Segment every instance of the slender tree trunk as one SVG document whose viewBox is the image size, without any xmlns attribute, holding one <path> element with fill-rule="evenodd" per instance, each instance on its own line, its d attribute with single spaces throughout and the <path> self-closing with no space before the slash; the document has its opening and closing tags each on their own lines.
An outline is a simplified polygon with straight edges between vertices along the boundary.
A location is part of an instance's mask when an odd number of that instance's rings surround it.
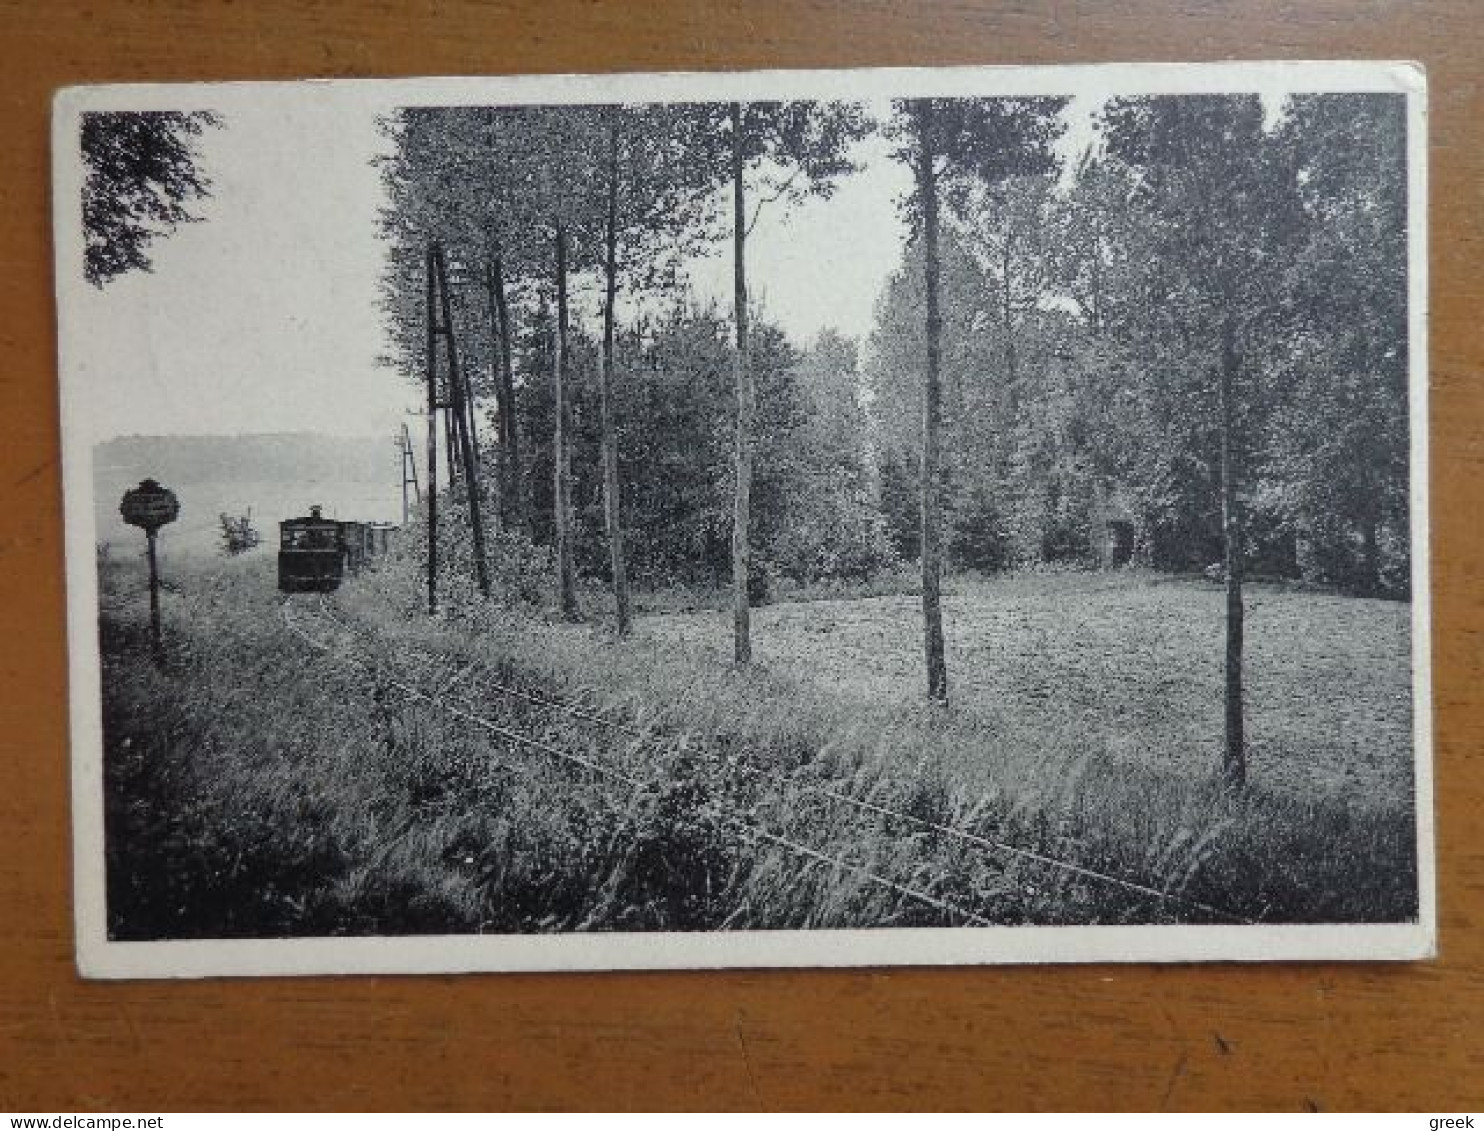
<svg viewBox="0 0 1484 1131">
<path fill-rule="evenodd" d="M 939 226 L 934 144 L 934 110 L 931 100 L 923 99 L 914 105 L 918 128 L 917 187 L 922 210 L 926 306 L 926 360 L 923 409 L 923 440 L 921 482 L 921 552 L 924 641 L 928 696 L 935 701 L 946 702 L 948 694 L 941 607 L 942 538 L 941 491 L 941 316 L 939 308 Z"/>
<path fill-rule="evenodd" d="M 501 371 L 501 359 L 504 331 L 499 314 L 492 261 L 487 259 L 484 266 L 484 277 L 490 333 L 489 343 L 491 378 L 496 404 L 496 466 L 495 471 L 498 488 L 498 495 L 494 509 L 497 517 L 497 529 L 509 526 L 511 518 L 509 497 L 510 491 L 510 459 L 509 426 L 513 405 L 507 397 Z"/>
<path fill-rule="evenodd" d="M 511 323 L 507 304 L 502 266 L 502 250 L 498 218 L 506 212 L 505 195 L 501 188 L 500 157 L 496 110 L 487 107 L 484 116 L 491 182 L 486 224 L 489 254 L 485 261 L 485 279 L 492 335 L 491 369 L 496 389 L 499 416 L 497 434 L 498 453 L 497 464 L 499 523 L 507 529 L 526 531 L 522 467 L 520 461 L 516 405 L 513 382 Z"/>
<path fill-rule="evenodd" d="M 1362 465 L 1359 497 L 1360 509 L 1358 520 L 1362 537 L 1360 591 L 1363 595 L 1374 596 L 1381 591 L 1379 532 L 1380 523 L 1378 494 L 1368 466 Z"/>
<path fill-rule="evenodd" d="M 1362 571 L 1361 590 L 1364 595 L 1373 596 L 1381 592 L 1378 520 L 1373 511 L 1367 511 L 1361 522 L 1362 542 Z"/>
<path fill-rule="evenodd" d="M 736 329 L 734 369 L 737 408 L 734 468 L 735 473 L 734 522 L 732 545 L 734 624 L 734 661 L 739 666 L 749 665 L 751 657 L 750 622 L 750 492 L 752 475 L 755 396 L 748 356 L 748 319 L 745 262 L 746 221 L 745 204 L 743 116 L 741 103 L 731 103 L 734 251 L 734 314 Z"/>
<path fill-rule="evenodd" d="M 481 460 L 477 414 L 477 407 L 473 387 L 467 369 L 461 372 L 463 402 L 465 414 L 465 426 L 467 434 L 468 461 L 470 466 L 469 481 L 474 502 L 481 514 L 485 513 L 489 496 Z M 495 506 L 489 509 L 489 518 L 497 534 L 502 526 L 499 511 L 499 484 L 497 475 Z"/>
<path fill-rule="evenodd" d="M 620 109 L 611 106 L 609 111 L 607 224 L 606 235 L 604 332 L 600 400 L 605 510 L 618 636 L 627 635 L 630 629 L 630 610 L 621 518 L 621 494 L 613 399 L 615 336 L 615 304 L 617 288 L 617 229 L 618 221 Z"/>
<path fill-rule="evenodd" d="M 567 267 L 566 263 L 567 237 L 565 224 L 557 223 L 555 237 L 555 261 L 558 316 L 557 347 L 554 368 L 554 506 L 561 607 L 564 616 L 574 620 L 580 617 L 572 542 L 570 482 L 570 454 L 568 448 L 568 400 L 565 389 L 566 371 L 569 359 L 568 338 Z"/>
<path fill-rule="evenodd" d="M 427 559 L 427 598 L 429 616 L 437 614 L 437 592 L 436 588 L 438 545 L 437 470 L 437 309 L 433 292 L 434 269 L 432 248 L 429 248 L 427 260 L 426 313 L 427 343 L 427 439 L 426 443 L 428 536 Z"/>
<path fill-rule="evenodd" d="M 499 325 L 500 347 L 500 381 L 503 399 L 509 410 L 504 419 L 504 443 L 507 449 L 508 473 L 505 494 L 509 509 L 508 527 L 520 531 L 527 530 L 527 513 L 524 482 L 524 471 L 521 459 L 519 418 L 516 406 L 513 372 L 513 327 L 509 309 L 501 256 L 497 252 L 493 257 L 490 266 L 493 293 Z"/>
<path fill-rule="evenodd" d="M 1095 216 L 1093 222 L 1093 240 L 1091 264 L 1091 329 L 1094 336 L 1100 336 L 1103 322 L 1102 305 L 1102 265 L 1101 261 L 1102 235 L 1102 222 L 1100 216 Z"/>
<path fill-rule="evenodd" d="M 1002 259 L 1003 309 L 1002 314 L 1005 349 L 1006 381 L 1012 406 L 1018 402 L 1016 373 L 1017 361 L 1015 346 L 1012 283 L 1012 259 L 1010 221 L 1008 217 Z"/>
<path fill-rule="evenodd" d="M 1221 483 L 1226 582 L 1225 715 L 1225 745 L 1222 772 L 1229 784 L 1239 787 L 1245 783 L 1246 765 L 1244 729 L 1243 682 L 1244 615 L 1242 592 L 1243 574 L 1243 532 L 1237 489 L 1238 479 L 1237 460 L 1236 383 L 1240 362 L 1236 346 L 1233 315 L 1226 313 L 1222 324 L 1220 389 L 1221 429 Z"/>
</svg>

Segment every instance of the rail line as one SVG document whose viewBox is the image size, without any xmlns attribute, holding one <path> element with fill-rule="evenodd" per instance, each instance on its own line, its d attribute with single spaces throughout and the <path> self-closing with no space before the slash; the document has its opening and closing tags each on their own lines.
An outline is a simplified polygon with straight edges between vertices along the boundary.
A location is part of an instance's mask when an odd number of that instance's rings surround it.
<svg viewBox="0 0 1484 1131">
<path fill-rule="evenodd" d="M 856 810 L 914 826 L 993 853 L 1001 853 L 1169 906 L 1186 908 L 1233 924 L 1254 925 L 1255 921 L 1222 908 L 1099 871 L 1095 869 L 881 805 L 819 785 L 798 783 L 799 790 Z M 559 700 L 545 697 L 489 679 L 487 670 L 479 685 L 485 690 L 647 741 L 653 737 L 651 733 Z M 354 636 L 354 630 L 331 611 L 321 596 L 318 612 L 346 633 Z M 757 766 L 741 765 L 737 768 L 759 780 L 767 780 L 766 771 Z M 479 665 L 475 662 L 456 675 L 450 683 L 462 680 Z M 801 846 L 790 844 L 797 852 L 814 854 Z M 960 908 L 958 913 L 986 922 Z M 895 888 L 889 879 L 882 882 Z"/>
<path fill-rule="evenodd" d="M 812 848 L 724 810 L 713 808 L 708 811 L 749 836 L 784 849 L 816 863 L 826 864 L 926 906 L 980 926 L 997 925 L 973 911 L 940 897 L 881 875 L 862 865 Z M 638 788 L 647 783 L 595 759 L 589 759 L 502 726 L 400 680 L 382 674 L 379 678 L 411 699 L 426 703 L 453 716 L 507 740 L 541 752 L 562 761 L 579 765 L 604 777 Z M 370 666 L 352 657 L 334 656 L 331 644 L 306 632 L 291 618 L 292 597 L 285 599 L 280 609 L 286 629 L 323 654 L 351 665 L 364 668 Z M 342 629 L 348 630 L 345 625 L 326 610 L 322 601 L 321 610 Z M 600 721 L 597 716 L 588 716 L 595 721 Z"/>
</svg>

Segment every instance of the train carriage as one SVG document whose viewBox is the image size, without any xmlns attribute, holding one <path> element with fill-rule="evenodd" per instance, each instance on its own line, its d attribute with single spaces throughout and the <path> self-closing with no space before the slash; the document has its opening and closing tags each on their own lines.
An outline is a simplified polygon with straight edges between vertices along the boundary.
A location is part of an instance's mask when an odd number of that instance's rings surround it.
<svg viewBox="0 0 1484 1131">
<path fill-rule="evenodd" d="M 367 523 L 356 521 L 342 521 L 341 526 L 342 543 L 345 549 L 345 571 L 347 575 L 358 575 L 365 567 L 370 556 L 369 535 L 369 527 Z"/>
<path fill-rule="evenodd" d="M 323 517 L 319 506 L 312 506 L 308 516 L 285 520 L 279 524 L 281 537 L 278 559 L 279 590 L 286 592 L 315 591 L 332 591 L 338 588 L 345 574 L 347 551 L 342 528 L 344 523 Z"/>
</svg>

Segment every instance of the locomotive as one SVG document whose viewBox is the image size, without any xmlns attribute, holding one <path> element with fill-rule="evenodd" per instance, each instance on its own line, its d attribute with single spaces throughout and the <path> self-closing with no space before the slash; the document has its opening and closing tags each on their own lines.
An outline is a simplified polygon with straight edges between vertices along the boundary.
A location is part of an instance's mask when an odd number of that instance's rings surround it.
<svg viewBox="0 0 1484 1131">
<path fill-rule="evenodd" d="M 347 574 L 356 574 L 387 551 L 394 527 L 387 523 L 343 521 L 323 517 L 321 506 L 311 506 L 309 515 L 280 522 L 280 547 L 278 557 L 278 587 L 282 592 L 332 591 L 338 588 Z"/>
</svg>

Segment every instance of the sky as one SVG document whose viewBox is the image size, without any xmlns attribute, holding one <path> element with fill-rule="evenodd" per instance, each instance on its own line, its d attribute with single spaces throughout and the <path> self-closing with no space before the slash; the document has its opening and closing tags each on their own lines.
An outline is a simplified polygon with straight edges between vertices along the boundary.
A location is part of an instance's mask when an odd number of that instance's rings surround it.
<svg viewBox="0 0 1484 1131">
<path fill-rule="evenodd" d="M 387 144 L 377 131 L 375 107 L 326 96 L 324 88 L 272 86 L 220 108 L 223 128 L 207 130 L 199 140 L 199 166 L 212 182 L 212 196 L 194 205 L 200 222 L 181 226 L 150 245 L 153 271 L 123 274 L 102 288 L 71 288 L 79 332 L 69 346 L 69 366 L 89 390 L 94 443 L 118 434 L 219 434 L 302 431 L 364 436 L 393 433 L 420 404 L 419 391 L 376 360 L 386 349 L 378 300 L 383 255 L 375 224 L 385 198 L 372 160 Z M 896 204 L 910 186 L 910 171 L 890 156 L 890 142 L 873 135 L 855 153 L 862 170 L 846 179 L 830 199 L 764 207 L 747 247 L 752 299 L 800 345 L 827 327 L 864 339 L 870 332 L 876 300 L 899 260 L 907 234 Z M 732 280 L 729 241 L 723 240 L 712 255 L 693 261 L 688 271 L 697 297 L 730 309 Z M 1072 152 L 1090 141 L 1089 113 L 1095 104 L 1079 98 L 1071 105 L 1064 149 Z"/>
</svg>

